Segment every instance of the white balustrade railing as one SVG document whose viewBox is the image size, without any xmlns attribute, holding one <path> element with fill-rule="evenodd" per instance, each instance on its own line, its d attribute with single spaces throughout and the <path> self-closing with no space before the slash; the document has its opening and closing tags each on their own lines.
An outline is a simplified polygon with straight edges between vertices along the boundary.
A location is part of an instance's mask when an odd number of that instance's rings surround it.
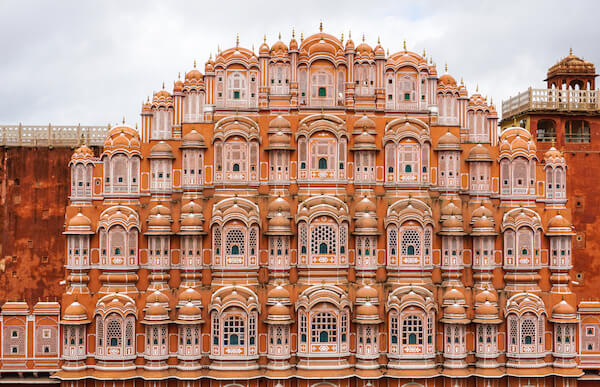
<svg viewBox="0 0 600 387">
<path fill-rule="evenodd" d="M 529 89 L 510 98 L 502 103 L 502 117 L 507 118 L 529 110 L 582 111 L 600 111 L 600 90 L 573 90 L 551 89 L 537 89 L 529 88 Z"/>
<path fill-rule="evenodd" d="M 47 125 L 0 125 L 0 146 L 46 147 L 50 146 L 57 147 L 75 147 L 84 144 L 91 146 L 103 146 L 106 135 L 109 129 L 109 126 L 83 126 L 79 125 L 71 126 Z"/>
</svg>

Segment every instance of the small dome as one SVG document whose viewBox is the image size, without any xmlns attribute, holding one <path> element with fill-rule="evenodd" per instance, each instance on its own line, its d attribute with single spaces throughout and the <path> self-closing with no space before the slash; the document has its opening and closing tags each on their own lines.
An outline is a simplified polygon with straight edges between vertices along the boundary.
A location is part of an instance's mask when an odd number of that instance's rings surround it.
<svg viewBox="0 0 600 387">
<path fill-rule="evenodd" d="M 90 228 L 91 230 L 92 225 L 91 220 L 86 216 L 82 213 L 80 212 L 77 214 L 69 220 L 68 224 L 68 228 L 74 227 L 77 228 Z"/>
<path fill-rule="evenodd" d="M 167 91 L 163 89 L 154 94 L 154 96 L 157 98 L 170 98 L 171 96 L 171 94 Z M 164 87 L 164 84 L 163 85 Z"/>
<path fill-rule="evenodd" d="M 271 52 L 274 53 L 287 54 L 288 50 L 288 48 L 284 42 L 280 40 L 278 40 L 271 48 Z"/>
<path fill-rule="evenodd" d="M 488 149 L 481 144 L 477 144 L 476 146 L 472 147 L 468 154 L 467 161 L 492 161 L 490 153 Z"/>
<path fill-rule="evenodd" d="M 288 201 L 281 197 L 277 197 L 269 203 L 268 210 L 269 213 L 281 212 L 285 213 L 289 213 L 290 211 L 290 205 Z"/>
<path fill-rule="evenodd" d="M 163 293 L 159 291 L 154 291 L 153 293 L 149 295 L 146 301 L 149 305 L 149 303 L 153 303 L 168 304 L 169 300 L 168 296 Z"/>
<path fill-rule="evenodd" d="M 481 304 L 476 307 L 475 312 L 476 315 L 485 316 L 497 316 L 498 312 L 498 308 L 494 305 L 488 301 L 485 301 L 485 302 Z"/>
<path fill-rule="evenodd" d="M 195 214 L 187 213 L 189 214 L 182 214 L 181 225 L 183 227 L 203 227 L 203 219 L 202 217 Z"/>
<path fill-rule="evenodd" d="M 494 293 L 489 291 L 488 289 L 484 289 L 475 296 L 475 301 L 477 304 L 484 303 L 488 301 L 493 303 L 497 302 L 497 297 Z"/>
<path fill-rule="evenodd" d="M 66 308 L 63 317 L 64 320 L 72 321 L 83 320 L 87 320 L 88 316 L 86 308 L 83 305 L 76 301 L 74 301 Z"/>
<path fill-rule="evenodd" d="M 150 158 L 174 158 L 171 146 L 167 143 L 164 141 L 160 141 L 151 148 L 150 154 Z"/>
<path fill-rule="evenodd" d="M 192 288 L 187 288 L 179 294 L 178 298 L 180 302 L 185 301 L 193 302 L 194 304 L 199 303 L 201 303 L 201 296 L 199 292 Z"/>
<path fill-rule="evenodd" d="M 203 210 L 202 205 L 192 200 L 191 201 L 182 206 L 181 212 L 187 214 L 202 214 Z"/>
<path fill-rule="evenodd" d="M 282 130 L 286 129 L 290 129 L 291 125 L 289 121 L 280 115 L 277 116 L 277 117 L 270 121 L 269 125 L 269 129 L 278 129 Z"/>
<path fill-rule="evenodd" d="M 511 145 L 511 150 L 525 150 L 525 151 L 529 150 L 529 146 L 527 141 L 524 140 L 521 136 L 517 135 L 510 145 Z"/>
<path fill-rule="evenodd" d="M 356 314 L 359 316 L 372 316 L 377 315 L 379 314 L 378 309 L 376 306 L 369 302 L 364 303 L 366 304 L 360 305 L 356 308 Z"/>
<path fill-rule="evenodd" d="M 560 214 L 558 214 L 551 218 L 548 224 L 548 228 L 563 228 L 568 227 L 566 228 L 571 228 L 571 222 L 559 213 Z"/>
<path fill-rule="evenodd" d="M 279 302 L 274 305 L 270 307 L 269 306 L 268 312 L 269 316 L 290 316 L 289 307 L 285 306 Z"/>
<path fill-rule="evenodd" d="M 462 224 L 456 216 L 452 215 L 446 219 L 442 222 L 442 227 L 445 228 L 462 228 Z"/>
<path fill-rule="evenodd" d="M 90 148 L 85 145 L 82 145 L 76 149 L 73 154 L 71 158 L 71 162 L 73 163 L 79 161 L 83 161 L 90 160 L 94 158 L 94 153 Z"/>
<path fill-rule="evenodd" d="M 184 86 L 182 81 L 178 79 L 178 80 L 174 82 L 173 92 L 176 93 L 178 93 L 182 91 Z"/>
<path fill-rule="evenodd" d="M 356 294 L 356 298 L 368 299 L 369 300 L 374 299 L 378 299 L 378 294 L 376 289 L 371 286 L 367 284 L 367 285 L 363 286 L 357 290 Z"/>
<path fill-rule="evenodd" d="M 171 216 L 171 210 L 167 207 L 161 204 L 157 204 L 157 205 L 153 207 L 150 211 L 149 215 L 154 215 Z"/>
<path fill-rule="evenodd" d="M 493 216 L 493 214 L 491 210 L 486 207 L 482 204 L 482 205 L 473 211 L 472 216 L 473 218 L 477 217 L 481 217 L 486 216 L 484 217 L 492 218 Z"/>
<path fill-rule="evenodd" d="M 289 228 L 290 226 L 290 219 L 281 215 L 277 215 L 275 216 L 269 220 L 269 229 L 274 228 L 278 228 L 285 227 Z"/>
<path fill-rule="evenodd" d="M 358 57 L 359 56 L 372 56 L 373 54 L 373 50 L 370 45 L 369 45 L 363 41 L 362 43 L 357 46 L 355 50 Z"/>
<path fill-rule="evenodd" d="M 366 196 L 356 204 L 355 208 L 355 212 L 360 213 L 358 212 L 367 213 L 376 212 L 376 208 L 375 204 Z"/>
<path fill-rule="evenodd" d="M 455 215 L 455 216 L 463 214 L 461 210 L 453 201 L 449 201 L 441 210 L 441 215 L 446 216 L 450 216 Z"/>
<path fill-rule="evenodd" d="M 456 300 L 454 301 L 460 300 L 464 301 L 464 294 L 455 288 L 451 288 L 445 292 L 443 296 L 443 300 L 445 301 L 450 300 Z"/>
<path fill-rule="evenodd" d="M 485 216 L 482 217 L 477 219 L 473 222 L 473 228 L 493 228 L 494 226 L 494 222 L 493 224 L 492 219 Z"/>
<path fill-rule="evenodd" d="M 464 315 L 465 313 L 465 307 L 457 303 L 455 303 L 448 306 L 444 308 L 444 314 L 453 315 Z"/>
<path fill-rule="evenodd" d="M 458 138 L 454 134 L 449 131 L 448 131 L 442 136 L 441 136 L 438 142 L 438 146 L 444 146 L 442 145 L 449 146 L 456 146 L 460 145 L 460 142 Z"/>
<path fill-rule="evenodd" d="M 201 133 L 197 132 L 194 128 L 191 131 L 184 136 L 183 137 L 182 145 L 185 149 L 185 147 L 190 148 L 194 147 L 195 148 L 206 148 L 206 145 L 204 137 Z"/>
<path fill-rule="evenodd" d="M 270 55 L 269 54 L 270 49 L 265 40 L 259 47 L 259 55 L 264 56 Z M 265 38 L 266 40 L 266 37 Z"/>
<path fill-rule="evenodd" d="M 360 229 L 370 229 L 377 228 L 377 220 L 373 217 L 367 214 L 365 214 L 357 219 L 355 223 L 355 228 Z"/>
<path fill-rule="evenodd" d="M 179 311 L 178 316 L 181 319 L 199 318 L 201 316 L 201 312 L 200 308 L 195 305 L 191 302 L 187 302 Z"/>
<path fill-rule="evenodd" d="M 286 288 L 280 285 L 277 285 L 277 286 L 271 289 L 268 293 L 268 298 L 281 299 L 289 299 L 290 295 Z"/>
<path fill-rule="evenodd" d="M 290 146 L 291 139 L 290 135 L 281 131 L 278 131 L 278 132 L 270 134 L 268 138 L 269 142 L 269 146 L 273 147 L 276 146 Z"/>
<path fill-rule="evenodd" d="M 369 146 L 375 146 L 375 137 L 364 130 L 360 135 L 356 137 L 355 142 L 356 147 L 366 145 Z"/>
<path fill-rule="evenodd" d="M 552 308 L 552 312 L 553 318 L 555 314 L 562 315 L 574 315 L 576 312 L 575 308 L 568 303 L 563 299 L 557 304 Z"/>
<path fill-rule="evenodd" d="M 553 146 L 544 154 L 544 158 L 546 161 L 554 159 L 561 159 L 562 157 L 562 153 L 559 151 Z"/>
<path fill-rule="evenodd" d="M 196 63 L 194 60 L 194 68 L 187 73 L 185 75 L 185 79 L 186 81 L 191 80 L 198 81 L 202 80 L 203 77 L 199 70 L 196 69 Z"/>
<path fill-rule="evenodd" d="M 356 121 L 355 122 L 353 126 L 354 130 L 366 131 L 370 130 L 374 130 L 376 127 L 376 125 L 374 121 L 366 116 L 367 115 L 363 115 L 361 118 Z"/>
<path fill-rule="evenodd" d="M 455 79 L 450 75 L 446 73 L 439 77 L 439 83 L 446 86 L 456 87 L 457 85 L 457 83 Z"/>
</svg>

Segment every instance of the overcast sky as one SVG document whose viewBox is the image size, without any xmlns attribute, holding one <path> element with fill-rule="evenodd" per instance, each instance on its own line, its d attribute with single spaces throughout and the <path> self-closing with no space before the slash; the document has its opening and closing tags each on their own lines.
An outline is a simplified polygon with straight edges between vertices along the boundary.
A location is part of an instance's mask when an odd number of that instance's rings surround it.
<svg viewBox="0 0 600 387">
<path fill-rule="evenodd" d="M 530 86 L 541 87 L 548 67 L 567 54 L 571 46 L 576 54 L 600 66 L 600 1 L 594 0 L 442 1 L 415 0 L 407 1 L 347 0 L 255 1 L 165 1 L 110 1 L 52 1 L 0 0 L 0 124 L 78 124 L 101 124 L 121 122 L 123 115 L 129 124 L 138 123 L 142 101 L 165 83 L 170 91 L 179 71 L 183 74 L 191 68 L 195 58 L 202 73 L 210 52 L 215 53 L 218 45 L 223 49 L 234 46 L 236 33 L 240 33 L 240 45 L 250 48 L 254 44 L 257 50 L 265 33 L 269 44 L 273 44 L 281 31 L 283 41 L 289 42 L 292 28 L 306 36 L 318 31 L 319 21 L 323 21 L 324 31 L 339 37 L 342 31 L 347 39 L 349 29 L 356 44 L 365 33 L 367 42 L 374 47 L 380 35 L 382 46 L 391 53 L 401 50 L 403 40 L 407 41 L 408 49 L 433 56 L 440 74 L 447 62 L 449 71 L 458 81 L 462 76 L 471 94 L 478 83 L 481 94 L 492 97 L 500 111 L 500 101 Z"/>
</svg>

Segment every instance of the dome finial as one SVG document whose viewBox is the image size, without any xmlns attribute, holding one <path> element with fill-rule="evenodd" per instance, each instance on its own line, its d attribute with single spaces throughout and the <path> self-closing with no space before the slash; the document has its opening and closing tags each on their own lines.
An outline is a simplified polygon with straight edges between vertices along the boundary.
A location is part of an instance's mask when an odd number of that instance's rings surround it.
<svg viewBox="0 0 600 387">
<path fill-rule="evenodd" d="M 476 86 L 476 92 L 479 92 L 478 83 Z"/>
<path fill-rule="evenodd" d="M 380 45 L 380 36 L 378 36 L 377 40 L 377 44 Z"/>
<path fill-rule="evenodd" d="M 319 28 L 320 32 L 323 32 L 323 23 L 321 19 Z"/>
<path fill-rule="evenodd" d="M 252 51 L 254 55 L 255 50 L 254 43 L 252 45 Z"/>
<path fill-rule="evenodd" d="M 344 34 L 342 31 L 340 40 L 343 44 L 344 38 Z"/>
<path fill-rule="evenodd" d="M 407 51 L 406 39 L 405 41 L 404 39 L 403 43 L 403 47 L 405 52 Z"/>
<path fill-rule="evenodd" d="M 362 38 L 362 42 L 365 42 L 365 35 L 363 31 Z"/>
<path fill-rule="evenodd" d="M 573 56 L 573 51 L 572 47 L 570 47 L 569 52 L 570 57 L 572 54 Z"/>
<path fill-rule="evenodd" d="M 178 80 L 180 80 L 181 76 L 180 78 L 181 72 L 178 72 Z"/>
<path fill-rule="evenodd" d="M 239 33 L 236 33 L 236 48 L 240 47 L 239 46 Z"/>
<path fill-rule="evenodd" d="M 296 29 L 292 28 L 292 37 L 294 40 L 295 36 L 295 30 Z"/>
<path fill-rule="evenodd" d="M 123 116 L 122 120 L 122 124 L 125 124 L 125 116 Z"/>
<path fill-rule="evenodd" d="M 197 64 L 195 59 L 194 58 L 193 66 L 195 69 Z M 212 53 L 211 54 L 212 56 Z"/>
<path fill-rule="evenodd" d="M 209 60 L 212 60 L 212 52 L 210 52 L 209 55 Z"/>
<path fill-rule="evenodd" d="M 302 43 L 304 39 L 303 35 L 303 33 L 302 31 L 300 37 L 301 41 Z"/>
<path fill-rule="evenodd" d="M 278 40 L 281 40 L 281 32 L 279 32 L 278 36 Z"/>
<path fill-rule="evenodd" d="M 351 30 L 349 30 L 348 39 L 351 39 Z"/>
<path fill-rule="evenodd" d="M 426 56 L 426 51 L 424 47 L 423 52 L 423 54 L 422 55 L 424 59 Z"/>
<path fill-rule="evenodd" d="M 445 64 L 445 71 L 447 74 L 448 71 L 448 67 L 446 62 Z"/>
<path fill-rule="evenodd" d="M 264 34 L 263 41 L 265 44 L 267 39 L 266 35 L 267 34 Z"/>
<path fill-rule="evenodd" d="M 162 87 L 163 91 L 165 88 L 165 84 L 163 80 Z"/>
</svg>

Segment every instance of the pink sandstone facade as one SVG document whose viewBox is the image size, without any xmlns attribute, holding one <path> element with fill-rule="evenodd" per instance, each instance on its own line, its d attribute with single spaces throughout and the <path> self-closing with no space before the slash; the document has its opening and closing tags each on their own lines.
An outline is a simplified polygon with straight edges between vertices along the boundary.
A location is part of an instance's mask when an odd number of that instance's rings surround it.
<svg viewBox="0 0 600 387">
<path fill-rule="evenodd" d="M 7 302 L 2 306 L 1 369 L 2 373 L 44 372 L 65 386 L 237 386 L 260 387 L 568 386 L 593 384 L 600 366 L 600 303 L 580 300 L 571 289 L 570 272 L 573 266 L 571 212 L 567 205 L 567 164 L 562 153 L 552 147 L 540 156 L 530 132 L 517 126 L 498 131 L 496 108 L 478 93 L 471 94 L 447 72 L 441 75 L 426 56 L 404 50 L 388 55 L 379 43 L 374 48 L 320 32 L 303 39 L 261 45 L 257 54 L 236 44 L 206 63 L 204 74 L 194 67 L 168 91 L 163 88 L 143 105 L 141 130 L 124 125 L 110 128 L 100 153 L 81 145 L 71 157 L 71 187 L 65 219 L 66 290 L 59 302 Z"/>
</svg>

